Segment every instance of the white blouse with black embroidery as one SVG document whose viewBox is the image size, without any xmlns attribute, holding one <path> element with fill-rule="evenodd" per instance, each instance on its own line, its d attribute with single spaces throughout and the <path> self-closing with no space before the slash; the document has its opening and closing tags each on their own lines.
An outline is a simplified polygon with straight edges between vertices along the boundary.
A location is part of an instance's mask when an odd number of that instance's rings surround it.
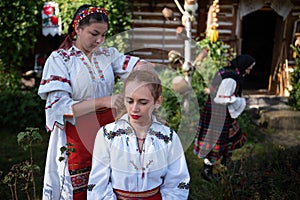
<svg viewBox="0 0 300 200">
<path fill-rule="evenodd" d="M 117 199 L 112 189 L 134 192 L 140 192 L 150 190 L 154 188 L 159 187 L 163 199 L 168 199 L 172 200 L 177 199 L 183 200 L 188 198 L 189 190 L 189 184 L 190 178 L 183 149 L 179 137 L 173 130 L 157 121 L 153 115 L 153 122 L 149 128 L 145 139 L 143 147 L 141 152 L 139 151 L 136 134 L 128 121 L 128 115 L 126 114 L 119 120 L 113 123 L 106 125 L 100 129 L 96 137 L 93 154 L 92 169 L 90 175 L 88 189 L 88 199 Z"/>
</svg>

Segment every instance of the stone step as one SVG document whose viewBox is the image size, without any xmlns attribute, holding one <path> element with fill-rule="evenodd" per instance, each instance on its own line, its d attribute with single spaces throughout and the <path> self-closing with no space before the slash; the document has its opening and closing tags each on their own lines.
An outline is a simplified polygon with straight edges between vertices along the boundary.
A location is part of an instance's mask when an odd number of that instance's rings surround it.
<svg viewBox="0 0 300 200">
<path fill-rule="evenodd" d="M 300 130 L 300 113 L 299 111 L 289 110 L 272 110 L 270 111 L 263 111 L 259 120 L 259 121 L 261 124 L 265 124 L 269 127 L 273 129 L 293 130 Z"/>
<path fill-rule="evenodd" d="M 258 125 L 263 125 L 263 127 L 270 128 L 270 140 L 275 144 L 283 146 L 291 146 L 300 145 L 300 112 L 292 109 L 288 104 L 288 97 L 279 96 L 271 95 L 266 91 L 259 92 L 255 91 L 246 91 L 246 95 L 245 95 L 247 103 L 246 111 Z"/>
<path fill-rule="evenodd" d="M 245 96 L 247 101 L 247 105 L 250 107 L 258 107 L 256 106 L 262 107 L 266 107 L 282 105 L 287 105 L 288 101 L 288 97 L 279 96 L 271 95 L 248 95 L 246 96 Z"/>
<path fill-rule="evenodd" d="M 257 124 L 266 126 L 273 129 L 280 130 L 300 130 L 300 112 L 292 109 L 288 104 L 288 97 L 260 94 L 253 94 L 249 95 L 246 95 L 247 107 L 247 113 L 251 115 L 255 119 Z"/>
</svg>

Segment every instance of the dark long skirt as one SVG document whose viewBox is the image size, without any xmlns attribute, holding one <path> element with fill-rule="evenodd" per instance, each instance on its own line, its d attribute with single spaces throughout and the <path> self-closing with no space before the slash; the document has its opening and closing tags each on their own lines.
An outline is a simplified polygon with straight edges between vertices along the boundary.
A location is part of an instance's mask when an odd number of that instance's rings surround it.
<svg viewBox="0 0 300 200">
<path fill-rule="evenodd" d="M 212 102 L 210 96 L 205 104 L 201 113 L 197 131 L 194 142 L 194 147 L 193 152 L 200 158 L 207 158 L 213 163 L 220 159 L 223 155 L 228 156 L 229 150 L 229 146 L 233 142 L 228 139 L 229 130 L 231 127 L 234 120 L 231 117 L 226 106 L 218 104 Z"/>
</svg>

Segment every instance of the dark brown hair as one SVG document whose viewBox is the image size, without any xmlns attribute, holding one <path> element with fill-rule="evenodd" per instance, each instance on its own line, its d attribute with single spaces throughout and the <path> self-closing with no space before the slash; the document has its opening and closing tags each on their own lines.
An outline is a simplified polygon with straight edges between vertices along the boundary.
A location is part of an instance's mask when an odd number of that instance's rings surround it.
<svg viewBox="0 0 300 200">
<path fill-rule="evenodd" d="M 80 6 L 75 13 L 70 24 L 69 23 L 68 32 L 64 40 L 59 47 L 59 49 L 61 48 L 66 50 L 70 48 L 73 44 L 73 40 L 74 40 L 76 35 L 74 27 L 73 28 L 74 21 L 76 18 L 82 11 L 87 9 L 91 7 L 95 7 L 96 8 L 97 6 L 87 4 L 83 4 L 85 5 Z M 85 17 L 81 20 L 79 22 L 79 27 L 84 28 L 84 27 L 96 22 L 99 23 L 105 23 L 108 25 L 109 25 L 108 18 L 106 14 L 104 13 L 93 13 Z"/>
</svg>

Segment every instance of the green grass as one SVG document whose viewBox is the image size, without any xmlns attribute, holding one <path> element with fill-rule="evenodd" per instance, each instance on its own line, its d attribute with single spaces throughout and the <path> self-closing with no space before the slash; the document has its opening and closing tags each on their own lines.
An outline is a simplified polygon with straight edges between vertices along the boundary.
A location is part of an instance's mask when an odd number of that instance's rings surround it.
<svg viewBox="0 0 300 200">
<path fill-rule="evenodd" d="M 186 153 L 187 160 L 191 177 L 189 200 L 196 200 L 200 199 L 209 200 L 228 200 L 253 199 L 257 200 L 264 199 L 281 200 L 300 199 L 300 192 L 298 188 L 300 185 L 300 162 L 299 158 L 300 150 L 299 146 L 284 147 L 279 145 L 273 144 L 269 138 L 271 134 L 271 130 L 256 126 L 244 115 L 240 121 L 241 128 L 248 133 L 248 139 L 244 147 L 233 152 L 232 162 L 228 166 L 226 171 L 218 170 L 213 170 L 218 181 L 213 183 L 208 182 L 202 179 L 200 174 L 202 169 L 202 159 L 198 159 L 192 152 L 192 144 Z"/>
</svg>

